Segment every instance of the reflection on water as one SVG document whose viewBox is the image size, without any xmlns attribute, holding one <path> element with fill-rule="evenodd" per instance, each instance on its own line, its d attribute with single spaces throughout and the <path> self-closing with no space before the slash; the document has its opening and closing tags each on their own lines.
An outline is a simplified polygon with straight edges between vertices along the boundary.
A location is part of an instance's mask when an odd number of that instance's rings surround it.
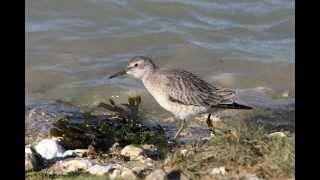
<svg viewBox="0 0 320 180">
<path fill-rule="evenodd" d="M 105 100 L 108 96 L 117 95 L 124 100 L 128 94 L 141 94 L 144 100 L 143 107 L 151 112 L 155 111 L 164 113 L 144 89 L 141 83 L 131 78 L 108 80 L 108 75 L 124 66 L 129 58 L 135 55 L 147 55 L 152 57 L 156 63 L 161 66 L 180 67 L 199 75 L 209 82 L 237 89 L 241 100 L 254 104 L 269 104 L 286 101 L 294 101 L 294 22 L 294 0 L 284 0 L 261 1 L 253 0 L 212 1 L 200 0 L 151 0 L 147 1 L 137 0 L 70 0 L 66 1 L 58 0 L 54 1 L 46 0 L 39 1 L 29 0 L 26 4 L 26 96 L 53 99 L 62 99 L 85 105 L 90 105 Z"/>
</svg>

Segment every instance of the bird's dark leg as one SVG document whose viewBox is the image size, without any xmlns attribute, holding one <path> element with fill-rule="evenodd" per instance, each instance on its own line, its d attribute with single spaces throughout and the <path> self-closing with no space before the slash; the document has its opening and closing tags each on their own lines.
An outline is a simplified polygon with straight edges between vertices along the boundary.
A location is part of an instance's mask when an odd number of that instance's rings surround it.
<svg viewBox="0 0 320 180">
<path fill-rule="evenodd" d="M 212 122 L 210 118 L 211 117 L 211 113 L 209 113 L 207 118 L 206 122 L 208 126 L 210 132 L 211 131 L 213 134 L 214 132 L 214 130 Z"/>
<path fill-rule="evenodd" d="M 183 130 L 183 129 L 187 128 L 187 124 L 184 118 L 181 122 L 180 126 L 174 137 L 174 139 L 178 139 L 177 138 L 179 135 Z"/>
<path fill-rule="evenodd" d="M 212 128 L 213 126 L 212 122 L 210 118 L 211 117 L 211 113 L 209 113 L 207 118 L 206 122 L 209 128 Z"/>
</svg>

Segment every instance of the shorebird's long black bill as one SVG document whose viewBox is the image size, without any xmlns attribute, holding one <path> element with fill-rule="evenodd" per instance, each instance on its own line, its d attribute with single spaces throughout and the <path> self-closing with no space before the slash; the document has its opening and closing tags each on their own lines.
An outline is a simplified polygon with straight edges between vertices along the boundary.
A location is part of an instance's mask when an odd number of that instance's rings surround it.
<svg viewBox="0 0 320 180">
<path fill-rule="evenodd" d="M 126 70 L 121 70 L 123 71 L 120 71 L 110 76 L 109 75 L 109 79 L 115 78 L 116 77 L 121 76 L 126 74 Z"/>
</svg>

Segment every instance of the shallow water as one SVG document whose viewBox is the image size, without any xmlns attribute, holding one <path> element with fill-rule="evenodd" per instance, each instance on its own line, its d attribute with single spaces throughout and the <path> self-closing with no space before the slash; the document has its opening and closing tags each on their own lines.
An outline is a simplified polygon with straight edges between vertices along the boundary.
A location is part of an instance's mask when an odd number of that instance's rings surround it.
<svg viewBox="0 0 320 180">
<path fill-rule="evenodd" d="M 70 0 L 66 1 L 58 0 L 53 1 L 47 0 L 38 1 L 34 0 L 27 0 L 26 5 L 26 22 L 25 26 L 26 44 L 26 104 L 30 103 L 30 99 L 61 99 L 82 105 L 93 105 L 112 96 L 119 96 L 119 101 L 126 101 L 127 95 L 140 94 L 143 101 L 142 108 L 152 114 L 168 115 L 145 90 L 140 82 L 131 78 L 122 78 L 110 80 L 106 76 L 125 66 L 128 59 L 136 55 L 144 55 L 151 56 L 158 65 L 183 68 L 196 74 L 211 83 L 237 89 L 239 100 L 255 106 L 275 106 L 275 104 L 286 104 L 294 102 L 295 55 L 294 50 L 294 11 L 295 5 L 293 0 L 272 0 L 268 1 L 246 0 L 217 1 L 193 0 L 151 0 L 147 1 L 137 0 Z"/>
</svg>

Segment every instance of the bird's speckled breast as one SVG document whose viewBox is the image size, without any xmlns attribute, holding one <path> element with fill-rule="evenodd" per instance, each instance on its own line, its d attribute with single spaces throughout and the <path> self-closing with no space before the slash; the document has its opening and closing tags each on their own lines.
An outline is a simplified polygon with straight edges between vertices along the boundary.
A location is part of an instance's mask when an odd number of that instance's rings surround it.
<svg viewBox="0 0 320 180">
<path fill-rule="evenodd" d="M 169 101 L 169 96 L 167 90 L 166 92 L 165 81 L 166 81 L 165 77 L 158 76 L 154 76 L 143 80 L 144 85 L 145 87 L 148 91 L 156 100 L 163 108 L 170 112 L 176 113 L 176 109 L 174 104 Z"/>
</svg>

